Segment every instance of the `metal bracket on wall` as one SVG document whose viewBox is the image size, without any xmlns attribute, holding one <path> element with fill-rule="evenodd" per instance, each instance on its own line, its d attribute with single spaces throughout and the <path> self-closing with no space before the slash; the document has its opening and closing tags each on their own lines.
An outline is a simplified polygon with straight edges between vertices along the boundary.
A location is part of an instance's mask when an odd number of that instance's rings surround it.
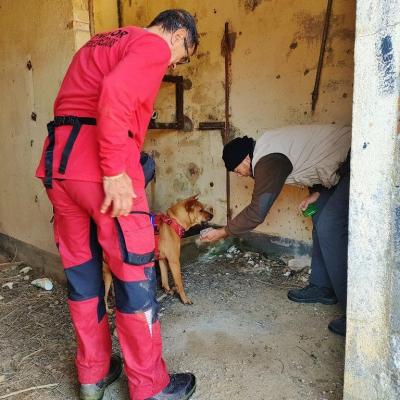
<svg viewBox="0 0 400 400">
<path fill-rule="evenodd" d="M 152 118 L 149 125 L 148 129 L 156 129 L 163 130 L 161 129 L 172 130 L 188 130 L 185 127 L 184 104 L 184 81 L 182 76 L 165 75 L 162 82 L 175 83 L 175 91 L 176 113 L 176 121 L 170 123 L 156 122 L 156 119 Z"/>
<path fill-rule="evenodd" d="M 225 61 L 225 121 L 223 122 L 214 121 L 204 122 L 200 122 L 198 129 L 201 131 L 220 131 L 223 145 L 228 143 L 230 135 L 230 91 L 232 80 L 232 70 L 231 72 L 232 58 L 231 54 L 233 50 L 236 35 L 234 32 L 230 32 L 230 27 L 229 22 L 226 22 L 224 28 L 224 33 L 221 50 Z M 231 204 L 230 175 L 229 171 L 226 171 L 226 187 L 227 207 L 226 212 L 227 220 L 229 221 L 232 215 Z"/>
</svg>

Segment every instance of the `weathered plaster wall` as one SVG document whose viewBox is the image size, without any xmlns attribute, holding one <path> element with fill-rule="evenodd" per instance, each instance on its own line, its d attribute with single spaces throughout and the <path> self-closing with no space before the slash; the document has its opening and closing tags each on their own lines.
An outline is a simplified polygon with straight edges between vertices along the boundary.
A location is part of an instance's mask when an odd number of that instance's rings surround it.
<svg viewBox="0 0 400 400">
<path fill-rule="evenodd" d="M 357 4 L 357 28 L 355 58 L 355 81 L 353 127 L 351 194 L 350 201 L 350 221 L 347 328 L 344 400 L 394 400 L 400 398 L 400 299 L 399 295 L 400 225 L 399 159 L 400 143 L 399 115 L 400 35 L 400 1 L 364 0 Z"/>
<path fill-rule="evenodd" d="M 94 25 L 94 32 L 104 32 L 109 31 L 113 29 L 118 26 L 118 13 L 117 0 L 93 0 Z"/>
<path fill-rule="evenodd" d="M 52 236 L 50 220 L 52 215 L 50 206 L 42 185 L 34 176 L 46 131 L 46 123 L 51 119 L 53 102 L 66 69 L 76 49 L 88 36 L 87 2 L 83 0 L 30 0 L 24 1 L 2 0 L 0 4 L 0 24 L 2 31 L 0 38 L 0 91 L 2 95 L 0 101 L 0 158 L 2 162 L 0 170 L 0 233 L 13 237 L 47 251 L 55 252 Z M 33 68 L 26 67 L 29 60 Z M 33 112 L 37 117 L 31 117 Z"/>
<path fill-rule="evenodd" d="M 189 66 L 183 66 L 175 71 L 192 82 L 191 89 L 185 91 L 185 113 L 193 122 L 195 129 L 201 121 L 224 121 L 224 60 L 220 53 L 225 21 L 230 21 L 232 31 L 236 32 L 236 42 L 232 57 L 231 116 L 235 134 L 247 134 L 257 138 L 265 129 L 292 124 L 325 123 L 350 123 L 352 107 L 354 25 L 355 1 L 335 0 L 325 62 L 321 83 L 320 97 L 315 114 L 311 115 L 311 100 L 322 33 L 326 1 L 286 0 L 187 1 L 160 0 L 156 2 L 139 0 L 124 0 L 122 10 L 124 24 L 146 25 L 160 11 L 167 8 L 184 7 L 196 15 L 201 36 L 201 47 Z M 202 132 L 195 130 L 189 133 L 177 132 L 151 132 L 146 143 L 146 149 L 155 153 L 159 165 L 157 183 L 150 188 L 154 207 L 164 209 L 176 199 L 200 192 L 201 198 L 210 203 L 216 211 L 215 222 L 224 223 L 226 207 L 225 174 L 221 159 L 222 141 L 219 132 Z M 307 192 L 296 188 L 285 187 L 265 223 L 257 229 L 261 232 L 298 240 L 309 240 L 311 235 L 311 222 L 297 215 L 297 205 Z M 232 206 L 235 214 L 250 200 L 252 181 L 232 176 Z M 173 119 L 174 107 L 174 96 L 169 92 L 161 93 L 156 109 L 162 110 L 159 120 Z"/>
</svg>

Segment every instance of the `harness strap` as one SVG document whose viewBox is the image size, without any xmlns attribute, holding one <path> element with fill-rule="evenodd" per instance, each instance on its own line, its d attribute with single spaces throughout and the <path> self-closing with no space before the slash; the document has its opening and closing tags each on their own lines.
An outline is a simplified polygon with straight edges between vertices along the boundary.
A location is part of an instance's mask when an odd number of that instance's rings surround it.
<svg viewBox="0 0 400 400">
<path fill-rule="evenodd" d="M 48 136 L 49 140 L 48 145 L 45 152 L 45 175 L 44 184 L 46 188 L 52 188 L 52 174 L 53 156 L 55 141 L 55 125 L 54 121 L 52 121 L 47 124 Z"/>
<path fill-rule="evenodd" d="M 62 153 L 62 155 L 59 167 L 58 172 L 62 174 L 65 174 L 65 172 L 69 157 L 72 150 L 72 148 L 76 140 L 82 125 L 80 121 L 77 118 L 74 123 L 70 134 L 67 140 L 66 144 Z"/>
<path fill-rule="evenodd" d="M 174 218 L 172 218 L 166 214 L 160 213 L 155 216 L 156 218 L 156 226 L 158 226 L 160 221 L 170 226 L 181 239 L 184 235 L 186 231 L 184 227 L 179 224 Z"/>
<path fill-rule="evenodd" d="M 61 174 L 65 174 L 69 157 L 82 125 L 96 125 L 96 119 L 89 117 L 63 116 L 56 116 L 53 121 L 50 121 L 47 125 L 49 142 L 45 152 L 45 177 L 44 184 L 46 188 L 52 188 L 52 179 L 53 157 L 55 142 L 55 128 L 60 126 L 71 125 L 72 129 L 63 151 L 58 171 Z"/>
</svg>

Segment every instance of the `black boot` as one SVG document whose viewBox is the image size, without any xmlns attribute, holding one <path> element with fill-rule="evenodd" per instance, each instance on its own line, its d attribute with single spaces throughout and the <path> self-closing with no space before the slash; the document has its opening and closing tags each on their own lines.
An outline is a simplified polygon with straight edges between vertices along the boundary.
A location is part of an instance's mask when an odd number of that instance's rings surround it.
<svg viewBox="0 0 400 400">
<path fill-rule="evenodd" d="M 170 376 L 170 382 L 168 386 L 164 390 L 148 399 L 146 400 L 187 400 L 192 396 L 195 391 L 196 387 L 196 379 L 194 375 L 190 373 L 181 373 L 179 374 L 174 374 Z"/>
<path fill-rule="evenodd" d="M 341 317 L 331 321 L 328 326 L 328 329 L 332 332 L 334 333 L 342 336 L 346 336 L 346 316 L 343 316 Z"/>
<path fill-rule="evenodd" d="M 94 384 L 80 384 L 80 400 L 101 400 L 104 395 L 105 388 L 115 381 L 120 375 L 122 371 L 122 360 L 118 355 L 114 355 L 111 357 L 109 371 L 106 377 L 100 381 Z"/>
<path fill-rule="evenodd" d="M 288 292 L 288 296 L 289 300 L 300 303 L 321 303 L 327 305 L 332 305 L 337 303 L 337 299 L 334 293 L 333 289 L 327 288 L 320 288 L 310 283 L 307 287 L 300 289 L 293 289 Z"/>
</svg>

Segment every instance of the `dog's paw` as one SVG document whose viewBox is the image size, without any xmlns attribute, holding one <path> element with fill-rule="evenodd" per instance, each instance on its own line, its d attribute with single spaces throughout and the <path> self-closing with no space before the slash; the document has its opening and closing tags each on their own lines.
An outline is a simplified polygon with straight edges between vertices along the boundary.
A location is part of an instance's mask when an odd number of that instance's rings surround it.
<svg viewBox="0 0 400 400">
<path fill-rule="evenodd" d="M 186 305 L 192 305 L 193 303 L 191 300 L 186 297 L 187 298 L 181 298 L 182 303 Z"/>
<path fill-rule="evenodd" d="M 175 291 L 172 289 L 168 288 L 164 288 L 164 292 L 168 295 L 172 295 L 171 296 L 175 294 Z"/>
</svg>

